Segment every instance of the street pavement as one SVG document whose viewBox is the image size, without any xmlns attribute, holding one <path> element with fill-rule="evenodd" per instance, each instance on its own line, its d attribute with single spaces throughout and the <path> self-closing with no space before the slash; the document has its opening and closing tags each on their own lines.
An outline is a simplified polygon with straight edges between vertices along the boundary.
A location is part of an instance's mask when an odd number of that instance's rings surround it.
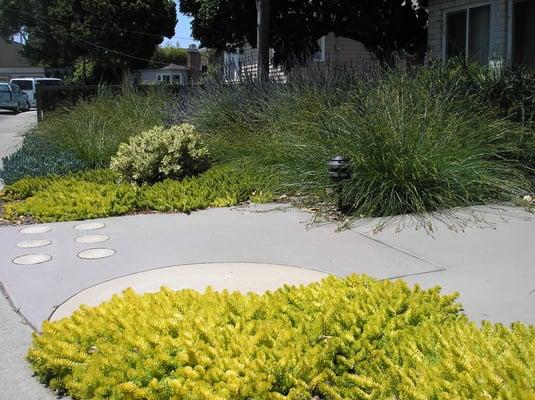
<svg viewBox="0 0 535 400">
<path fill-rule="evenodd" d="M 22 143 L 22 134 L 33 127 L 37 124 L 37 115 L 35 110 L 21 113 L 15 115 L 11 111 L 0 110 L 0 168 L 2 168 L 2 158 L 5 157 L 15 151 Z M 0 181 L 0 190 L 3 186 L 1 179 Z"/>
</svg>

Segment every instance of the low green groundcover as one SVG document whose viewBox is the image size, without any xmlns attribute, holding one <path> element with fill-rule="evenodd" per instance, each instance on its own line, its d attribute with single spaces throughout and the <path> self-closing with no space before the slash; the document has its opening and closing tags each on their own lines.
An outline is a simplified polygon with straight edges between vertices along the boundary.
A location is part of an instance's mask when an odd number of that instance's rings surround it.
<svg viewBox="0 0 535 400">
<path fill-rule="evenodd" d="M 211 207 L 232 206 L 246 201 L 263 202 L 272 200 L 267 177 L 249 171 L 239 170 L 231 166 L 220 165 L 213 167 L 203 174 L 178 181 L 168 180 L 152 185 L 139 186 L 126 183 L 119 183 L 119 177 L 109 170 L 92 170 L 69 174 L 64 177 L 52 176 L 22 179 L 5 188 L 2 194 L 3 199 L 9 201 L 4 210 L 4 219 L 15 220 L 24 216 L 43 222 L 76 220 L 121 215 L 138 211 L 185 212 Z"/>
<path fill-rule="evenodd" d="M 173 291 L 166 289 L 154 294 L 138 295 L 129 290 L 96 308 L 83 307 L 71 317 L 57 322 L 44 322 L 42 335 L 35 335 L 27 358 L 38 377 L 52 388 L 78 399 L 354 399 L 532 399 L 535 392 L 535 328 L 515 323 L 511 328 L 484 323 L 480 328 L 461 314 L 455 295 L 441 296 L 438 288 L 424 291 L 418 288 L 411 289 L 403 282 L 379 281 L 363 276 L 352 276 L 345 279 L 329 278 L 309 286 L 287 287 L 262 295 L 207 291 L 202 294 L 192 290 Z"/>
</svg>

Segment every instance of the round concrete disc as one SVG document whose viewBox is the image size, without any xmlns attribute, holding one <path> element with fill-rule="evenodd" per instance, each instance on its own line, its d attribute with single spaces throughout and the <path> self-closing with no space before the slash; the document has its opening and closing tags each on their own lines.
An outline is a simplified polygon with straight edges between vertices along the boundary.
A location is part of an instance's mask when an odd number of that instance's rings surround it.
<svg viewBox="0 0 535 400">
<path fill-rule="evenodd" d="M 85 250 L 78 253 L 78 257 L 82 259 L 89 259 L 87 260 L 100 259 L 105 258 L 113 256 L 116 252 L 115 250 L 106 248 L 95 248 L 91 249 Z"/>
<path fill-rule="evenodd" d="M 27 241 L 22 241 L 17 243 L 17 247 L 22 248 L 36 248 L 49 246 L 53 242 L 49 240 L 25 240 Z"/>
<path fill-rule="evenodd" d="M 304 268 L 266 264 L 244 263 L 214 263 L 212 264 L 198 264 L 177 266 L 161 268 L 125 276 L 102 283 L 84 290 L 73 296 L 58 307 L 49 319 L 53 321 L 68 317 L 82 305 L 96 306 L 108 300 L 115 294 L 119 294 L 127 288 L 131 288 L 138 293 L 150 293 L 159 291 L 162 286 L 175 290 L 188 288 L 203 291 L 209 286 L 219 291 L 226 289 L 233 291 L 262 293 L 268 290 L 275 290 L 285 284 L 294 285 L 307 284 L 325 278 L 329 274 Z"/>
<path fill-rule="evenodd" d="M 45 254 L 27 254 L 29 255 L 25 255 L 17 257 L 11 261 L 15 264 L 20 265 L 32 265 L 41 264 L 49 261 L 53 258 L 49 255 Z"/>
<path fill-rule="evenodd" d="M 20 233 L 25 234 L 40 234 L 48 232 L 52 230 L 52 228 L 48 226 L 34 226 L 30 227 L 24 228 L 20 230 Z"/>
<path fill-rule="evenodd" d="M 104 223 L 98 222 L 89 222 L 87 223 L 82 223 L 74 226 L 74 229 L 81 231 L 85 231 L 98 230 L 104 228 L 106 225 Z"/>
<path fill-rule="evenodd" d="M 98 243 L 103 242 L 109 240 L 109 237 L 105 235 L 85 235 L 77 238 L 76 241 L 77 243 L 86 244 Z"/>
</svg>

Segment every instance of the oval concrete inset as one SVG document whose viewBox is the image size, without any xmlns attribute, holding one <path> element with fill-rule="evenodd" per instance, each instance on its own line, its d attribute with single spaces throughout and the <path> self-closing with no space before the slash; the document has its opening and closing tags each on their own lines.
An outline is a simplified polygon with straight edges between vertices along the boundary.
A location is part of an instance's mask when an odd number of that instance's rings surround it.
<svg viewBox="0 0 535 400">
<path fill-rule="evenodd" d="M 49 240 L 28 240 L 24 241 L 18 242 L 16 246 L 20 248 L 36 248 L 49 246 L 53 242 Z"/>
<path fill-rule="evenodd" d="M 96 243 L 104 242 L 110 239 L 109 238 L 109 237 L 105 235 L 87 235 L 76 238 L 75 242 L 83 244 Z"/>
<path fill-rule="evenodd" d="M 20 233 L 25 234 L 39 234 L 48 232 L 52 230 L 52 228 L 48 226 L 31 226 L 33 227 L 28 227 L 20 230 Z"/>
<path fill-rule="evenodd" d="M 115 250 L 106 248 L 95 248 L 91 249 L 85 250 L 78 253 L 78 257 L 82 259 L 100 259 L 109 257 L 114 255 L 116 252 Z"/>
<path fill-rule="evenodd" d="M 109 300 L 112 296 L 130 288 L 140 294 L 158 292 L 163 285 L 173 290 L 192 289 L 203 291 L 209 286 L 219 291 L 226 289 L 232 291 L 263 293 L 268 290 L 275 290 L 286 284 L 293 285 L 308 284 L 325 278 L 329 274 L 304 268 L 276 265 L 248 263 L 215 263 L 213 264 L 198 264 L 166 267 L 128 275 L 99 284 L 82 291 L 72 297 L 59 306 L 49 318 L 53 321 L 58 320 L 69 316 L 82 305 L 95 306 Z"/>
<path fill-rule="evenodd" d="M 104 223 L 98 222 L 88 222 L 90 223 L 85 223 L 79 224 L 74 226 L 74 229 L 81 231 L 98 230 L 104 228 L 106 225 Z"/>
<path fill-rule="evenodd" d="M 50 261 L 52 258 L 52 256 L 45 254 L 29 254 L 27 255 L 19 256 L 12 260 L 13 263 L 19 265 L 32 265 L 41 264 Z"/>
</svg>

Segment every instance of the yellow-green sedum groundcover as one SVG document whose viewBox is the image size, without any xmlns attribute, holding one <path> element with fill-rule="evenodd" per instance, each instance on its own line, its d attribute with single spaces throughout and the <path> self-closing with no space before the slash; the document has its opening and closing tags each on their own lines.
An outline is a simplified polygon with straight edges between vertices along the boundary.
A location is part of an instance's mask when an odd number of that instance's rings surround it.
<svg viewBox="0 0 535 400">
<path fill-rule="evenodd" d="M 192 290 L 172 291 L 164 288 L 157 294 L 138 295 L 129 290 L 96 308 L 83 308 L 68 319 L 43 325 L 43 335 L 35 335 L 28 359 L 39 378 L 51 387 L 78 399 L 389 399 L 516 399 L 535 399 L 535 328 L 516 323 L 510 328 L 489 324 L 477 325 L 462 315 L 455 295 L 441 296 L 438 288 L 430 290 L 412 289 L 402 282 L 377 281 L 365 276 L 351 276 L 345 279 L 330 278 L 308 286 L 283 288 L 262 295 L 207 291 L 201 294 Z"/>
</svg>

